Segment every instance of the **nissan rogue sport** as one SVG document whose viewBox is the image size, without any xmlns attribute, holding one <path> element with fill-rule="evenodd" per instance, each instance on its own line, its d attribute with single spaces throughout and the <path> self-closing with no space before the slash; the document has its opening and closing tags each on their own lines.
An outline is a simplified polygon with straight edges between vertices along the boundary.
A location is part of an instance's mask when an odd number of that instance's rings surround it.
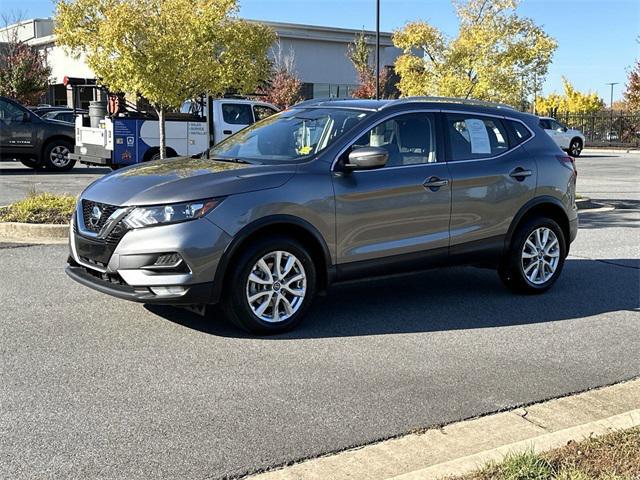
<svg viewBox="0 0 640 480">
<path fill-rule="evenodd" d="M 238 326 L 255 334 L 271 334 L 291 329 L 300 322 L 316 294 L 335 282 L 454 264 L 467 264 L 496 268 L 503 283 L 517 293 L 542 293 L 557 281 L 578 226 L 575 198 L 576 172 L 572 158 L 563 153 L 539 125 L 539 118 L 499 105 L 466 100 L 427 98 L 407 98 L 393 101 L 353 100 L 310 100 L 248 127 L 197 157 L 150 162 L 114 172 L 94 182 L 81 194 L 72 220 L 67 274 L 79 283 L 117 297 L 145 303 L 203 306 L 220 303 L 226 316 Z"/>
</svg>

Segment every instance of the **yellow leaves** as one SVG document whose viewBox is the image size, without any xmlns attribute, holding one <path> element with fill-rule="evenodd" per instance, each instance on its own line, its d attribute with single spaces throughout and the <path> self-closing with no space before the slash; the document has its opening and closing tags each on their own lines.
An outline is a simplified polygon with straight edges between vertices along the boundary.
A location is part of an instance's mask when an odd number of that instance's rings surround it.
<svg viewBox="0 0 640 480">
<path fill-rule="evenodd" d="M 538 83 L 545 74 L 556 46 L 555 41 L 529 19 L 518 17 L 515 12 L 518 2 L 514 0 L 456 0 L 454 5 L 461 24 L 457 37 L 449 40 L 436 28 L 425 22 L 412 22 L 394 33 L 393 40 L 395 46 L 404 52 L 396 61 L 396 71 L 401 77 L 398 87 L 403 95 L 430 95 L 470 97 L 519 105 L 533 90 L 536 77 Z"/>
<path fill-rule="evenodd" d="M 564 95 L 560 95 L 554 92 L 546 97 L 539 97 L 536 102 L 536 111 L 542 114 L 554 116 L 559 112 L 578 113 L 591 113 L 596 112 L 604 108 L 604 101 L 594 92 L 590 92 L 584 93 L 576 90 L 566 77 L 562 78 L 563 83 Z"/>
<path fill-rule="evenodd" d="M 103 84 L 111 90 L 138 93 L 157 106 L 178 107 L 186 98 L 194 98 L 203 93 L 220 95 L 233 88 L 240 92 L 252 92 L 259 81 L 268 75 L 269 67 L 266 53 L 274 38 L 273 32 L 265 26 L 240 20 L 236 16 L 238 10 L 236 0 L 60 0 L 57 5 L 56 18 L 57 42 L 74 54 L 85 53 L 89 65 Z"/>
</svg>

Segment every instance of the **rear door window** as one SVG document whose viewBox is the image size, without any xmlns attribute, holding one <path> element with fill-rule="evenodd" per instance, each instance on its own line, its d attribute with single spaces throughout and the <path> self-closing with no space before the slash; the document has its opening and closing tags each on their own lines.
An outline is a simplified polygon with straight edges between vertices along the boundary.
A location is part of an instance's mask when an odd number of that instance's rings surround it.
<svg viewBox="0 0 640 480">
<path fill-rule="evenodd" d="M 507 123 L 510 128 L 512 132 L 512 140 L 514 145 L 519 145 L 532 136 L 531 132 L 525 125 L 518 121 L 508 120 Z"/>
<path fill-rule="evenodd" d="M 225 103 L 221 106 L 224 123 L 236 125 L 249 125 L 254 123 L 252 111 L 250 104 Z"/>
<path fill-rule="evenodd" d="M 509 150 L 508 134 L 502 120 L 494 117 L 476 116 L 472 114 L 446 114 L 445 119 L 445 129 L 448 139 L 450 160 L 455 161 L 486 158 L 499 155 Z"/>
</svg>

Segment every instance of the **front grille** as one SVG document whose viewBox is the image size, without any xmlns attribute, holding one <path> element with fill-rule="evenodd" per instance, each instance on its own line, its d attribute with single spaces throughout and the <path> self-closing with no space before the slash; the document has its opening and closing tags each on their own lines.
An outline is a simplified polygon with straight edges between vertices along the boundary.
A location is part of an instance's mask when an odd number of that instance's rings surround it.
<svg viewBox="0 0 640 480">
<path fill-rule="evenodd" d="M 85 229 L 94 233 L 99 233 L 103 226 L 114 211 L 119 208 L 115 206 L 83 199 L 82 202 L 82 210 L 84 226 Z M 92 218 L 92 214 L 95 207 L 97 207 L 101 214 L 99 219 Z"/>
</svg>

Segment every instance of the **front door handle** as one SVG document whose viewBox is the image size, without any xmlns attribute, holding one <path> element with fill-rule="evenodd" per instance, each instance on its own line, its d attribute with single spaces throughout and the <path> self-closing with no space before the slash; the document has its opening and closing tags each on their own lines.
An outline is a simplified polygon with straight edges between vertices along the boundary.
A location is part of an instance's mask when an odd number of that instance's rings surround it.
<svg viewBox="0 0 640 480">
<path fill-rule="evenodd" d="M 441 179 L 437 177 L 431 177 L 428 179 L 423 183 L 424 187 L 431 189 L 433 191 L 435 191 L 441 187 L 446 186 L 450 183 L 448 179 Z"/>
<path fill-rule="evenodd" d="M 223 134 L 227 135 L 231 135 L 232 133 L 232 131 L 230 130 L 223 130 Z"/>
<path fill-rule="evenodd" d="M 517 168 L 511 171 L 509 175 L 510 177 L 514 178 L 519 181 L 523 181 L 526 177 L 530 176 L 534 173 L 530 170 L 527 170 L 520 167 L 517 167 Z"/>
</svg>

